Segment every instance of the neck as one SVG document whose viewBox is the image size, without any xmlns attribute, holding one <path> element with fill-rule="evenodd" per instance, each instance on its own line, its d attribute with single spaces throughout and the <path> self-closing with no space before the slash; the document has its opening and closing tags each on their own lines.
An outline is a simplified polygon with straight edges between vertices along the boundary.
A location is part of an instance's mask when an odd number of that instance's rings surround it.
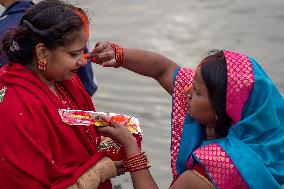
<svg viewBox="0 0 284 189">
<path fill-rule="evenodd" d="M 206 127 L 206 139 L 209 140 L 215 139 L 218 138 L 218 137 L 213 127 Z"/>
<path fill-rule="evenodd" d="M 6 9 L 11 5 L 17 1 L 19 0 L 7 0 L 1 3 L 1 4 L 4 8 L 5 6 L 5 10 Z"/>
<path fill-rule="evenodd" d="M 54 83 L 54 81 L 47 80 L 43 75 L 38 72 L 36 73 L 39 78 L 56 96 L 58 95 L 55 88 Z"/>
<path fill-rule="evenodd" d="M 26 66 L 28 67 L 28 68 L 37 75 L 40 80 L 54 93 L 56 94 L 56 92 L 54 86 L 54 81 L 49 80 L 44 77 L 41 70 L 38 69 L 36 65 L 35 67 L 35 64 L 30 64 Z"/>
<path fill-rule="evenodd" d="M 49 87 L 49 88 L 54 86 L 54 81 L 47 80 L 43 75 L 37 72 L 36 75 L 37 73 L 37 75 L 43 83 Z"/>
</svg>

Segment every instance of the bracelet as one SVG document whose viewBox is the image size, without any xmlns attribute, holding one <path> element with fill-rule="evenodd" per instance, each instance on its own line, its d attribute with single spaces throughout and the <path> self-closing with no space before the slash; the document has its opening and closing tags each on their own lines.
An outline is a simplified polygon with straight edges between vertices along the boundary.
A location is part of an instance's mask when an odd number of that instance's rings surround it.
<svg viewBox="0 0 284 189">
<path fill-rule="evenodd" d="M 145 156 L 142 158 L 127 162 L 123 162 L 127 165 L 129 165 L 138 163 L 146 161 L 147 163 L 148 160 L 146 156 Z"/>
<path fill-rule="evenodd" d="M 112 48 L 113 49 L 115 53 L 115 57 L 116 63 L 114 67 L 115 68 L 121 67 L 122 63 L 123 63 L 124 53 L 123 47 L 117 44 L 110 43 Z"/>
<path fill-rule="evenodd" d="M 133 156 L 123 161 L 128 161 L 132 159 L 137 157 L 138 156 L 143 155 L 141 154 L 145 154 L 145 152 L 141 152 L 141 153 Z"/>
<path fill-rule="evenodd" d="M 146 158 L 146 159 L 148 158 L 144 155 L 145 153 L 144 152 L 139 154 L 138 154 L 123 161 L 126 163 L 129 163 L 134 162 L 138 160 L 142 160 L 140 159 Z"/>
<path fill-rule="evenodd" d="M 148 164 L 148 160 L 146 160 L 132 164 L 124 165 L 124 168 L 129 169 L 136 167 L 138 167 L 146 164 L 147 165 Z"/>
<path fill-rule="evenodd" d="M 137 168 L 136 169 L 132 169 L 129 171 L 127 172 L 131 172 L 138 171 L 143 169 L 147 169 L 151 167 L 152 166 L 148 166 L 144 167 L 145 166 Z"/>
<path fill-rule="evenodd" d="M 140 153 L 127 159 L 123 160 L 124 168 L 125 168 L 125 172 L 130 172 L 148 168 L 151 166 L 148 166 L 149 161 L 148 160 L 147 156 L 144 153 L 146 152 L 141 152 L 143 153 Z"/>
</svg>

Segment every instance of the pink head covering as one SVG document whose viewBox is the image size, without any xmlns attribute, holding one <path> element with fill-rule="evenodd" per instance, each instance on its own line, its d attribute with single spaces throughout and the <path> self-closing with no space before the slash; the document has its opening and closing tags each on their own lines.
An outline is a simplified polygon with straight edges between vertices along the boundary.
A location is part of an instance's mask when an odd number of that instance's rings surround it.
<svg viewBox="0 0 284 189">
<path fill-rule="evenodd" d="M 241 113 L 244 106 L 248 99 L 252 89 L 253 88 L 254 78 L 252 66 L 248 57 L 244 55 L 226 50 L 223 51 L 226 60 L 227 66 L 227 89 L 226 106 L 226 110 L 227 114 L 231 117 L 234 123 L 235 123 L 241 120 Z"/>
<path fill-rule="evenodd" d="M 242 110 L 249 97 L 253 87 L 254 82 L 254 78 L 252 66 L 248 57 L 231 51 L 224 50 L 223 52 L 226 60 L 227 72 L 227 80 L 226 113 L 230 116 L 234 123 L 236 123 L 241 120 L 241 116 Z M 206 169 L 217 187 L 220 188 L 230 188 L 234 189 L 241 188 L 248 188 L 248 187 L 237 169 L 233 162 L 228 155 L 220 145 L 216 143 L 212 143 L 198 148 L 193 152 L 199 160 Z"/>
</svg>

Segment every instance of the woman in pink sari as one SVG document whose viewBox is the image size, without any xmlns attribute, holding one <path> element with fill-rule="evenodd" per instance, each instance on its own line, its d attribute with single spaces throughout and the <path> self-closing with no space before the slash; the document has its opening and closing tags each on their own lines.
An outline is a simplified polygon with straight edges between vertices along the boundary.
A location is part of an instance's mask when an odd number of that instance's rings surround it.
<svg viewBox="0 0 284 189">
<path fill-rule="evenodd" d="M 158 54 L 143 50 L 126 48 L 121 66 L 142 75 L 148 76 L 156 79 L 167 92 L 172 95 L 173 106 L 172 111 L 171 162 L 173 177 L 172 189 L 198 188 L 261 188 L 280 189 L 284 181 L 284 102 L 283 98 L 270 79 L 254 59 L 244 55 L 226 50 L 211 52 L 198 66 L 195 71 L 187 68 L 181 68 L 170 60 Z M 100 132 L 110 135 L 124 145 L 127 155 L 131 159 L 141 153 L 126 130 L 118 124 L 113 123 L 112 127 L 100 128 Z M 134 188 L 158 188 L 146 167 L 138 163 L 130 166 L 139 166 L 143 168 L 131 172 Z M 115 56 L 110 44 L 106 43 L 99 43 L 95 49 L 97 62 L 105 66 L 117 65 Z M 124 162 L 128 166 L 129 159 Z"/>
</svg>

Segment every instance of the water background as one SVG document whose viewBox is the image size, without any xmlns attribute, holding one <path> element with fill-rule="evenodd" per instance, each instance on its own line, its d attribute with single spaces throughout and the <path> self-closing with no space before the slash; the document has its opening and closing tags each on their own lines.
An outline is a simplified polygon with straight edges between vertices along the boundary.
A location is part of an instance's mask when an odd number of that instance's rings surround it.
<svg viewBox="0 0 284 189">
<path fill-rule="evenodd" d="M 94 0 L 89 5 L 89 13 L 94 14 L 91 41 L 106 40 L 118 42 L 127 47 L 144 48 L 159 52 L 169 57 L 181 65 L 194 68 L 209 49 L 228 49 L 248 54 L 257 59 L 280 89 L 284 92 L 284 82 L 283 78 L 284 70 L 284 0 L 253 0 L 249 1 L 243 0 L 220 0 L 216 1 L 208 0 L 128 0 Z M 151 171 L 160 188 L 168 188 L 171 181 L 170 158 L 169 148 L 170 142 L 170 120 L 171 98 L 154 80 L 134 74 L 122 69 L 108 69 L 95 66 L 94 71 L 100 84 L 99 89 L 95 96 L 95 104 L 98 110 L 117 112 L 135 115 L 140 117 L 144 134 L 143 146 L 149 157 L 152 165 Z M 116 180 L 115 184 L 120 183 L 123 189 L 131 187 L 129 175 Z"/>
<path fill-rule="evenodd" d="M 283 94 L 284 84 L 283 78 L 284 70 L 284 0 L 220 0 L 216 1 L 208 0 L 99 0 L 73 1 L 78 5 L 87 9 L 91 20 L 91 45 L 100 40 L 105 40 L 119 43 L 126 47 L 143 48 L 159 52 L 169 57 L 182 66 L 194 68 L 209 49 L 229 49 L 247 54 L 255 58 L 263 67 L 271 77 Z M 99 89 L 93 98 L 97 110 L 134 115 L 140 118 L 144 135 L 143 148 L 147 153 L 152 166 L 151 171 L 160 188 L 168 188 L 171 181 L 170 158 L 169 148 L 170 142 L 170 121 L 171 97 L 153 80 L 122 69 L 104 68 L 94 65 L 94 72 L 99 85 Z M 121 188 L 125 189 L 132 188 L 130 178 L 128 174 L 114 180 L 115 189 Z"/>
</svg>

